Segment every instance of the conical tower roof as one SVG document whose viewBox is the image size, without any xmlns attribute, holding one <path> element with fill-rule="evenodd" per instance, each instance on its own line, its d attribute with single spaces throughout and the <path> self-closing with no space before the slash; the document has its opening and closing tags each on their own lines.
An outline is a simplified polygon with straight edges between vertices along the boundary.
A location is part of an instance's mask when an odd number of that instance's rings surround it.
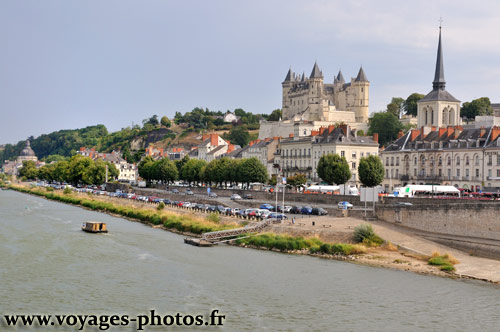
<svg viewBox="0 0 500 332">
<path fill-rule="evenodd" d="M 368 82 L 368 81 L 365 74 L 363 69 L 362 66 L 361 66 L 357 76 L 355 80 L 357 82 Z"/>
<path fill-rule="evenodd" d="M 342 73 L 340 69 L 339 72 L 336 78 L 336 81 L 343 84 L 345 83 L 345 81 Z"/>
<path fill-rule="evenodd" d="M 290 67 L 285 79 L 284 82 L 288 82 L 292 81 L 293 77 L 293 73 L 291 69 L 291 67 Z"/>
<path fill-rule="evenodd" d="M 316 62 L 315 63 L 311 73 L 310 78 L 322 78 L 323 76 Z"/>
<path fill-rule="evenodd" d="M 301 82 L 305 82 L 306 78 L 305 79 L 305 74 L 304 71 L 301 78 Z"/>
</svg>

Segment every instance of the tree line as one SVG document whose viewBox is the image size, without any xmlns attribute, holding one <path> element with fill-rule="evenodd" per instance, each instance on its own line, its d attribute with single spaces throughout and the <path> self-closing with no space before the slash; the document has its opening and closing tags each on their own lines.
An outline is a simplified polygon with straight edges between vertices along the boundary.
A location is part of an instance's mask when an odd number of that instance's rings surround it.
<svg viewBox="0 0 500 332">
<path fill-rule="evenodd" d="M 230 184 L 243 183 L 247 184 L 254 182 L 266 183 L 268 179 L 267 168 L 256 158 L 232 159 L 225 157 L 220 159 L 216 159 L 208 163 L 204 160 L 190 159 L 187 155 L 181 160 L 175 162 L 165 158 L 155 160 L 147 155 L 138 165 L 139 175 L 149 183 L 155 181 L 165 183 L 170 183 L 177 180 L 182 180 L 191 184 L 200 183 L 208 185 L 217 184 L 221 186 Z"/>
<path fill-rule="evenodd" d="M 106 165 L 108 168 L 108 180 L 112 180 L 118 178 L 119 172 L 113 163 L 104 161 L 100 159 L 94 160 L 90 158 L 79 155 L 75 155 L 67 160 L 63 160 L 45 165 L 37 169 L 34 161 L 24 161 L 22 166 L 19 171 L 19 176 L 23 177 L 29 180 L 33 180 L 37 179 L 49 181 L 64 182 L 70 183 L 74 185 L 82 184 L 89 185 L 99 185 L 105 183 L 106 179 Z"/>
</svg>

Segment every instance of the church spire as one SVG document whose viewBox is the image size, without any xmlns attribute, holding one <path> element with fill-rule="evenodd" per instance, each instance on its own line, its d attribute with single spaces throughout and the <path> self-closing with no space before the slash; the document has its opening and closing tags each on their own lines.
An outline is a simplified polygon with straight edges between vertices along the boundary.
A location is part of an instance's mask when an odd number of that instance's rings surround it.
<svg viewBox="0 0 500 332">
<path fill-rule="evenodd" d="M 439 28 L 439 37 L 438 48 L 436 64 L 434 81 L 433 82 L 433 90 L 437 90 L 439 89 L 444 90 L 445 88 L 446 83 L 444 77 L 443 55 L 442 53 L 441 32 L 441 25 Z"/>
<path fill-rule="evenodd" d="M 292 81 L 293 77 L 293 73 L 291 69 L 291 67 L 290 67 L 285 79 L 284 82 L 288 82 Z"/>
<path fill-rule="evenodd" d="M 322 73 L 319 68 L 316 62 L 315 63 L 311 73 L 310 78 L 321 78 L 323 77 Z"/>
</svg>

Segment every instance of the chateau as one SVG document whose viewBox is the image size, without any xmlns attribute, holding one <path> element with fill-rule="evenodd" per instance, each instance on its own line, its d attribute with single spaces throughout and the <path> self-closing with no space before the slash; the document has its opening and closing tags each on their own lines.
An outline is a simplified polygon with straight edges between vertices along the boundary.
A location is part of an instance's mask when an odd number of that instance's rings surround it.
<svg viewBox="0 0 500 332">
<path fill-rule="evenodd" d="M 341 70 L 333 80 L 333 84 L 325 83 L 323 74 L 316 62 L 308 79 L 304 74 L 296 75 L 290 68 L 282 84 L 282 121 L 277 122 L 261 121 L 259 135 L 259 139 L 277 136 L 288 137 L 291 133 L 295 136 L 309 136 L 312 131 L 329 125 L 342 123 L 347 124 L 356 129 L 366 131 L 369 114 L 369 90 L 370 84 L 362 67 L 360 69 L 356 78 L 351 78 L 350 82 L 346 83 Z"/>
</svg>

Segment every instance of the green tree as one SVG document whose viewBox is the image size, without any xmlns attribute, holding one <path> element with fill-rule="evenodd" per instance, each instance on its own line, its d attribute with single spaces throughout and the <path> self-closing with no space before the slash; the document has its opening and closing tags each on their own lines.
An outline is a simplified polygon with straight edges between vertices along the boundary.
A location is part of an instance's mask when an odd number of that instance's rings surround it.
<svg viewBox="0 0 500 332">
<path fill-rule="evenodd" d="M 490 98 L 486 97 L 480 97 L 482 98 L 475 99 L 470 102 L 463 102 L 460 112 L 461 117 L 465 117 L 471 120 L 475 118 L 475 116 L 488 115 L 493 115 L 493 109 L 491 106 Z"/>
<path fill-rule="evenodd" d="M 365 136 L 365 134 L 363 130 L 358 130 L 357 132 L 357 136 Z"/>
<path fill-rule="evenodd" d="M 181 171 L 184 166 L 190 159 L 188 155 L 185 155 L 181 160 L 177 160 L 175 161 L 175 165 L 177 169 L 179 174 L 182 175 L 182 173 Z M 182 177 L 181 175 L 181 179 L 184 180 L 186 180 Z"/>
<path fill-rule="evenodd" d="M 384 168 L 382 163 L 379 157 L 374 155 L 369 155 L 371 156 L 361 158 L 359 163 L 358 172 L 359 178 L 362 184 L 367 187 L 373 187 L 377 186 L 382 183 L 384 176 Z"/>
<path fill-rule="evenodd" d="M 193 159 L 189 159 L 184 165 L 181 169 L 180 173 L 179 174 L 181 179 L 188 181 L 190 183 L 194 182 L 198 182 L 202 180 L 201 176 L 201 172 L 204 167 L 205 167 L 207 163 L 203 160 Z"/>
<path fill-rule="evenodd" d="M 375 133 L 379 133 L 379 144 L 383 146 L 391 142 L 397 138 L 399 132 L 403 127 L 400 121 L 393 114 L 386 112 L 379 112 L 373 114 L 369 121 L 369 126 L 368 135 L 372 135 Z"/>
<path fill-rule="evenodd" d="M 321 156 L 317 166 L 317 171 L 318 175 L 321 179 L 329 184 L 335 184 L 339 185 L 344 184 L 351 178 L 351 174 L 349 166 L 345 157 L 341 157 L 337 154 L 328 154 Z"/>
<path fill-rule="evenodd" d="M 397 118 L 399 119 L 404 110 L 403 107 L 405 101 L 403 98 L 397 97 L 393 97 L 391 101 L 392 102 L 387 105 L 387 112 L 392 114 Z"/>
<path fill-rule="evenodd" d="M 238 171 L 241 182 L 247 183 L 247 188 L 250 182 L 254 182 L 265 183 L 268 178 L 267 169 L 257 158 L 253 157 L 251 158 L 243 159 L 238 166 Z"/>
<path fill-rule="evenodd" d="M 178 171 L 176 166 L 173 161 L 167 158 L 163 158 L 153 163 L 153 167 L 154 179 L 157 180 L 162 181 L 162 183 L 169 183 L 175 181 L 178 177 Z"/>
<path fill-rule="evenodd" d="M 305 174 L 296 174 L 296 175 L 288 177 L 287 180 L 287 185 L 289 185 L 295 188 L 299 187 L 303 185 L 307 182 L 307 178 Z"/>
<path fill-rule="evenodd" d="M 35 161 L 23 161 L 23 165 L 19 170 L 19 176 L 22 177 L 26 177 L 26 179 L 32 180 L 37 178 L 38 174 L 38 168 L 37 170 Z"/>
<path fill-rule="evenodd" d="M 424 94 L 414 93 L 407 97 L 407 98 L 404 103 L 403 107 L 404 111 L 405 114 L 417 117 L 417 103 L 420 99 L 424 98 Z"/>
<path fill-rule="evenodd" d="M 61 155 L 55 154 L 53 154 L 48 156 L 43 160 L 47 163 L 57 162 L 68 159 L 67 158 L 67 157 Z"/>
<path fill-rule="evenodd" d="M 154 172 L 154 161 L 152 157 L 151 156 L 147 156 L 139 163 L 138 167 L 138 171 L 139 175 L 149 183 L 153 180 L 155 175 Z"/>
<path fill-rule="evenodd" d="M 160 121 L 162 123 L 160 124 L 166 127 L 166 128 L 170 128 L 171 126 L 171 122 L 168 118 L 167 116 L 163 116 Z"/>
<path fill-rule="evenodd" d="M 62 182 L 69 181 L 69 162 L 67 161 L 61 161 L 56 163 L 54 169 L 52 173 L 52 180 L 59 182 Z"/>
<path fill-rule="evenodd" d="M 267 120 L 270 121 L 279 121 L 282 117 L 282 110 L 280 109 L 275 109 L 269 116 Z"/>
<path fill-rule="evenodd" d="M 89 178 L 84 174 L 93 166 L 94 162 L 91 158 L 80 155 L 75 155 L 70 158 L 68 166 L 67 177 L 68 175 L 67 181 L 75 185 L 81 183 L 85 183 L 84 178 Z"/>
<path fill-rule="evenodd" d="M 232 144 L 236 144 L 241 146 L 242 147 L 248 145 L 248 144 L 250 140 L 250 136 L 247 130 L 242 126 L 238 126 L 236 127 L 232 127 L 229 133 L 228 138 Z"/>
</svg>

